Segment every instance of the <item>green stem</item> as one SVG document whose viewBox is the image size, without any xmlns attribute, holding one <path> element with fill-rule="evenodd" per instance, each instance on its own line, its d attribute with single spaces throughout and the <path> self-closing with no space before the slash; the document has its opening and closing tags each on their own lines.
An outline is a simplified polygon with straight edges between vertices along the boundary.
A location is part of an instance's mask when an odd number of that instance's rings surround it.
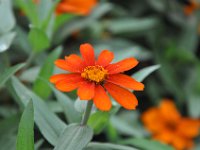
<svg viewBox="0 0 200 150">
<path fill-rule="evenodd" d="M 86 125 L 90 115 L 93 103 L 92 99 L 91 101 L 90 99 L 87 103 L 87 106 L 84 114 L 81 122 L 81 125 Z"/>
</svg>

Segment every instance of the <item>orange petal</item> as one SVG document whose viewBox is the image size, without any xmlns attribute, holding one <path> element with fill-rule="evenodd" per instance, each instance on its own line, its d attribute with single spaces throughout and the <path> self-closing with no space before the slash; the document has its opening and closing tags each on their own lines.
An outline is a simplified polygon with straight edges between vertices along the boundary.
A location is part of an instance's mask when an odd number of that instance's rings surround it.
<svg viewBox="0 0 200 150">
<path fill-rule="evenodd" d="M 160 113 L 159 109 L 154 107 L 153 107 L 149 109 L 142 114 L 141 119 L 145 126 L 149 131 L 153 133 L 157 133 L 162 132 L 165 128 L 165 122 L 164 122 L 161 114 Z"/>
<path fill-rule="evenodd" d="M 56 83 L 56 88 L 61 91 L 66 92 L 72 91 L 73 90 L 79 87 L 79 86 L 83 81 L 84 83 L 84 79 L 79 75 L 79 78 L 78 76 L 74 78 L 66 78 Z"/>
<path fill-rule="evenodd" d="M 114 75 L 109 75 L 108 79 L 106 80 L 108 81 L 121 86 L 127 88 L 134 90 L 142 91 L 144 88 L 144 84 L 143 84 L 128 76 L 123 74 L 112 74 Z"/>
<path fill-rule="evenodd" d="M 64 81 L 68 80 L 71 81 L 69 80 L 77 78 L 79 79 L 80 78 L 80 74 L 56 74 L 58 75 L 54 75 L 50 77 L 50 82 L 55 84 L 56 83 L 62 80 L 66 80 Z"/>
<path fill-rule="evenodd" d="M 165 120 L 170 122 L 174 123 L 178 122 L 181 116 L 177 109 L 176 108 L 175 104 L 170 100 L 164 99 L 166 100 L 162 100 L 162 102 L 160 104 L 159 108 L 160 112 Z"/>
<path fill-rule="evenodd" d="M 78 89 L 77 93 L 80 99 L 83 100 L 91 100 L 94 96 L 95 84 L 93 83 L 88 82 L 84 82 L 83 85 L 82 83 Z"/>
<path fill-rule="evenodd" d="M 85 65 L 90 66 L 96 65 L 95 64 L 95 57 L 94 50 L 92 46 L 93 45 L 91 45 L 87 43 L 85 44 L 81 44 L 80 48 L 80 52 L 82 56 L 85 63 Z"/>
<path fill-rule="evenodd" d="M 70 67 L 67 65 L 66 61 L 62 59 L 59 59 L 54 62 L 57 67 L 64 70 L 70 71 Z"/>
<path fill-rule="evenodd" d="M 111 52 L 107 50 L 103 50 L 100 54 L 96 63 L 96 64 L 104 67 L 108 65 L 110 62 L 111 64 L 112 59 L 113 61 L 114 56 L 113 52 Z"/>
<path fill-rule="evenodd" d="M 119 62 L 112 64 L 108 65 L 105 69 L 107 69 L 109 73 L 110 74 L 114 74 L 123 72 L 131 69 L 137 65 L 138 63 L 138 61 L 134 58 L 129 58 L 125 59 Z"/>
<path fill-rule="evenodd" d="M 81 58 L 77 55 L 73 54 L 70 55 L 65 57 L 65 60 L 69 67 L 70 66 L 72 69 L 73 67 L 73 72 L 82 72 L 83 66 L 83 62 Z"/>
<path fill-rule="evenodd" d="M 200 124 L 198 120 L 186 118 L 183 118 L 179 123 L 177 130 L 178 130 L 177 132 L 181 135 L 188 138 L 194 138 L 199 135 L 200 131 Z"/>
<path fill-rule="evenodd" d="M 99 109 L 103 111 L 109 111 L 111 109 L 112 105 L 112 104 L 109 97 L 106 93 L 104 89 L 101 85 L 97 85 L 95 88 L 95 95 L 93 99 L 94 101 L 95 106 Z"/>
<path fill-rule="evenodd" d="M 106 84 L 104 85 L 107 90 L 112 97 L 121 105 L 125 108 L 128 109 L 135 109 L 138 104 L 138 101 L 134 94 L 127 90 L 121 87 L 116 85 L 109 82 L 106 82 L 108 83 L 104 83 Z"/>
</svg>

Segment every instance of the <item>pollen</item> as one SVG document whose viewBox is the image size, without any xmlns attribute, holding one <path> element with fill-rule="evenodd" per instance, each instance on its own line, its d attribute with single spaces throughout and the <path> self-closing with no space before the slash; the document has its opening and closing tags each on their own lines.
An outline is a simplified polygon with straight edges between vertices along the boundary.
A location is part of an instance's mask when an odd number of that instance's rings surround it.
<svg viewBox="0 0 200 150">
<path fill-rule="evenodd" d="M 106 70 L 101 66 L 97 65 L 95 66 L 87 66 L 83 71 L 81 74 L 81 76 L 87 80 L 92 81 L 96 83 L 100 83 L 105 80 L 105 79 L 107 76 L 107 70 Z"/>
</svg>

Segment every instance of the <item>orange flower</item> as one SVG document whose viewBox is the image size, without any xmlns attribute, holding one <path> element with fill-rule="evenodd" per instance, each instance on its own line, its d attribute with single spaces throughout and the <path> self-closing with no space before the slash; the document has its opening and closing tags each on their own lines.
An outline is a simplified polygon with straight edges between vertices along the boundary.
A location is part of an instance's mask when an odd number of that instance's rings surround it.
<svg viewBox="0 0 200 150">
<path fill-rule="evenodd" d="M 97 0 L 62 0 L 58 5 L 56 9 L 56 13 L 58 14 L 67 13 L 72 13 L 82 15 L 88 15 L 97 3 Z"/>
<path fill-rule="evenodd" d="M 199 4 L 194 0 L 190 0 L 190 4 L 185 6 L 184 8 L 184 12 L 186 15 L 190 15 L 196 10 L 199 8 Z"/>
<path fill-rule="evenodd" d="M 151 108 L 142 114 L 142 120 L 147 129 L 153 134 L 153 138 L 167 144 L 171 144 L 173 146 L 178 150 L 182 150 L 191 148 L 194 145 L 193 140 L 199 133 L 200 124 L 199 120 L 197 120 L 189 118 L 182 117 L 180 113 L 177 110 L 173 102 L 169 100 L 163 100 L 160 105 L 159 107 L 155 107 Z"/>
<path fill-rule="evenodd" d="M 50 78 L 50 82 L 54 83 L 57 89 L 64 92 L 68 92 L 74 90 L 78 88 L 77 93 L 81 100 L 93 100 L 96 107 L 102 111 L 106 111 L 110 110 L 112 106 L 111 101 L 106 91 L 122 106 L 127 109 L 135 109 L 138 104 L 137 99 L 133 93 L 126 89 L 127 88 L 131 90 L 136 90 L 140 91 L 144 89 L 144 85 L 130 77 L 121 73 L 125 71 L 129 70 L 137 65 L 138 61 L 134 58 L 128 58 L 123 60 L 116 63 L 110 64 L 114 57 L 113 53 L 107 50 L 103 50 L 98 57 L 96 61 L 95 59 L 94 50 L 92 46 L 88 43 L 80 45 L 80 51 L 82 58 L 77 55 L 72 54 L 65 58 L 65 60 L 61 59 L 56 60 L 55 63 L 56 66 L 62 69 L 71 72 L 67 74 L 61 74 L 55 75 Z"/>
</svg>

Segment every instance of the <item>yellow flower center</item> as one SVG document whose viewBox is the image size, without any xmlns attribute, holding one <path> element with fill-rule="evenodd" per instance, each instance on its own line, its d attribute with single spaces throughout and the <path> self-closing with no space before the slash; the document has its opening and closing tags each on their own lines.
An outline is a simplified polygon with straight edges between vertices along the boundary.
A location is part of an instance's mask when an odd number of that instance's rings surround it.
<svg viewBox="0 0 200 150">
<path fill-rule="evenodd" d="M 81 76 L 87 80 L 92 81 L 98 83 L 102 82 L 106 77 L 107 75 L 107 70 L 105 70 L 102 66 L 98 66 L 99 65 L 95 66 L 87 66 L 81 74 Z"/>
</svg>

